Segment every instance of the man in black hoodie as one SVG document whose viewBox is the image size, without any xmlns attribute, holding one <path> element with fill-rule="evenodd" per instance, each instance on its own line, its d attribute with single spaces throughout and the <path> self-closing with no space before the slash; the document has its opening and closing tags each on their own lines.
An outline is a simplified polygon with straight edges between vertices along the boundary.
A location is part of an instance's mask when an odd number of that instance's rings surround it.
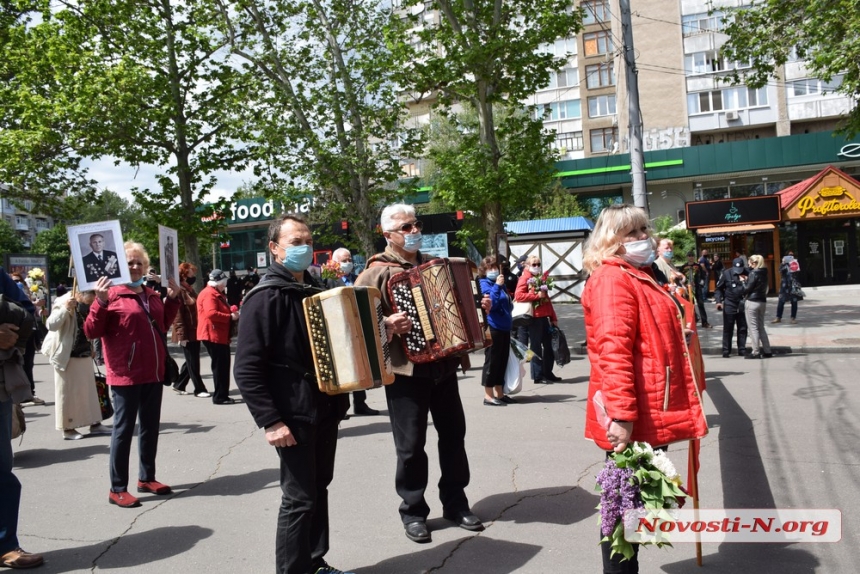
<svg viewBox="0 0 860 574">
<path fill-rule="evenodd" d="M 329 549 L 328 506 L 328 486 L 333 478 L 338 426 L 349 406 L 347 395 L 328 395 L 320 391 L 315 380 L 310 340 L 306 326 L 302 302 L 305 298 L 323 291 L 306 270 L 313 258 L 312 234 L 302 218 L 283 214 L 270 225 L 268 239 L 273 261 L 263 281 L 246 294 L 241 313 L 234 374 L 237 385 L 256 423 L 264 429 L 267 442 L 276 448 L 280 461 L 282 499 L 278 517 L 276 545 L 276 571 L 280 574 L 331 574 L 342 572 L 328 565 L 323 558 Z"/>
<path fill-rule="evenodd" d="M 737 324 L 737 337 L 738 355 L 744 356 L 748 329 L 743 306 L 745 284 L 748 274 L 743 260 L 739 257 L 733 260 L 732 266 L 722 271 L 715 286 L 715 292 L 716 310 L 723 310 L 722 356 L 726 358 L 731 355 L 732 345 L 732 335 Z"/>
</svg>

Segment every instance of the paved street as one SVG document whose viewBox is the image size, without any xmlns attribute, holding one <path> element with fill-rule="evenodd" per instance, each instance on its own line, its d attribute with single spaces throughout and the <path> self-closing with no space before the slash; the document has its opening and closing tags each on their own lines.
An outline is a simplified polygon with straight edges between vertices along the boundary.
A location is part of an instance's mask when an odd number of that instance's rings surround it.
<svg viewBox="0 0 860 574">
<path fill-rule="evenodd" d="M 362 574 L 494 574 L 595 573 L 600 571 L 594 478 L 603 454 L 583 436 L 588 360 L 578 355 L 558 373 L 565 382 L 542 387 L 526 382 L 517 404 L 500 409 L 481 405 L 480 355 L 460 384 L 468 422 L 467 444 L 473 480 L 467 492 L 474 510 L 488 525 L 483 533 L 470 533 L 442 520 L 436 485 L 439 475 L 433 430 L 429 432 L 431 544 L 418 545 L 405 538 L 397 511 L 399 501 L 393 489 L 394 451 L 387 417 L 354 417 L 342 424 L 335 477 L 330 496 L 332 512 L 330 564 Z M 277 458 L 243 405 L 215 406 L 208 400 L 165 392 L 157 478 L 175 487 L 172 496 L 143 495 L 141 508 L 121 509 L 107 504 L 109 436 L 64 442 L 54 425 L 52 372 L 42 355 L 37 355 L 37 391 L 49 405 L 26 408 L 28 430 L 21 444 L 15 441 L 15 470 L 24 485 L 20 525 L 22 547 L 46 555 L 45 573 L 104 571 L 168 573 L 273 572 L 275 518 L 279 500 Z M 766 325 L 774 346 L 790 346 L 793 353 L 760 362 L 719 356 L 720 316 L 708 305 L 713 330 L 702 334 L 707 356 L 706 411 L 711 432 L 701 445 L 701 507 L 770 508 L 841 508 L 844 532 L 841 543 L 792 545 L 732 544 L 704 545 L 704 572 L 853 573 L 860 529 L 857 469 L 860 465 L 857 374 L 860 370 L 860 289 L 812 289 L 801 304 L 798 324 Z M 680 543 L 673 549 L 644 549 L 640 554 L 641 572 L 695 573 L 694 546 Z M 579 305 L 558 307 L 571 346 L 584 338 Z M 678 467 L 686 466 L 686 445 L 673 446 L 669 454 Z M 385 410 L 384 392 L 369 392 L 369 405 Z M 776 300 L 768 300 L 768 318 L 773 318 Z M 130 474 L 135 477 L 138 465 L 133 455 Z M 211 391 L 207 356 L 202 360 Z"/>
</svg>

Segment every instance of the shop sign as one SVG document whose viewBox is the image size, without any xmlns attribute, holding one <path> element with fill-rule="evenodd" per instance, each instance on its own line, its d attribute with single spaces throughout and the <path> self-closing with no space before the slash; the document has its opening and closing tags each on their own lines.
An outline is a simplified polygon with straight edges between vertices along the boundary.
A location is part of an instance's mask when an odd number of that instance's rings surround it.
<svg viewBox="0 0 860 574">
<path fill-rule="evenodd" d="M 726 236 L 707 236 L 704 238 L 704 242 L 707 243 L 713 243 L 724 242 L 728 240 Z"/>
<path fill-rule="evenodd" d="M 805 217 L 809 214 L 825 216 L 847 212 L 856 212 L 860 211 L 860 203 L 850 194 L 846 188 L 840 185 L 823 187 L 818 191 L 817 196 L 807 196 L 800 199 L 797 204 L 800 217 Z"/>
<path fill-rule="evenodd" d="M 781 218 L 780 209 L 780 200 L 778 196 L 766 196 L 691 202 L 686 202 L 686 219 L 688 228 L 696 228 L 733 225 L 742 225 L 772 223 L 779 222 Z"/>
</svg>

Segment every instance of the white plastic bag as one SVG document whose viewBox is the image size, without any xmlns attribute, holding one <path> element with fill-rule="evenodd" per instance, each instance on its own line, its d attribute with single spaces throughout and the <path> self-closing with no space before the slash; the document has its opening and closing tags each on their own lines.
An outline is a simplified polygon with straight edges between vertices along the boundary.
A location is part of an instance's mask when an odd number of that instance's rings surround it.
<svg viewBox="0 0 860 574">
<path fill-rule="evenodd" d="M 519 360 L 513 350 L 509 350 L 509 356 L 505 374 L 503 391 L 505 395 L 513 395 L 521 391 L 523 378 L 525 374 L 524 360 Z"/>
</svg>

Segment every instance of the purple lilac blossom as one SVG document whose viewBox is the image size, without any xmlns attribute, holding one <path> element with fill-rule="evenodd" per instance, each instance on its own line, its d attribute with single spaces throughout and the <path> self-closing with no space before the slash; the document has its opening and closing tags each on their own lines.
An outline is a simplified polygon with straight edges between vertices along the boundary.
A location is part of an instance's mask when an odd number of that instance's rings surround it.
<svg viewBox="0 0 860 574">
<path fill-rule="evenodd" d="M 597 482 L 601 487 L 601 499 L 600 503 L 601 521 L 601 531 L 604 536 L 610 536 L 626 510 L 641 508 L 645 505 L 641 500 L 639 487 L 630 484 L 630 479 L 633 475 L 633 470 L 628 468 L 621 469 L 617 467 L 614 461 L 610 459 L 606 463 L 605 467 L 597 476 Z"/>
</svg>

